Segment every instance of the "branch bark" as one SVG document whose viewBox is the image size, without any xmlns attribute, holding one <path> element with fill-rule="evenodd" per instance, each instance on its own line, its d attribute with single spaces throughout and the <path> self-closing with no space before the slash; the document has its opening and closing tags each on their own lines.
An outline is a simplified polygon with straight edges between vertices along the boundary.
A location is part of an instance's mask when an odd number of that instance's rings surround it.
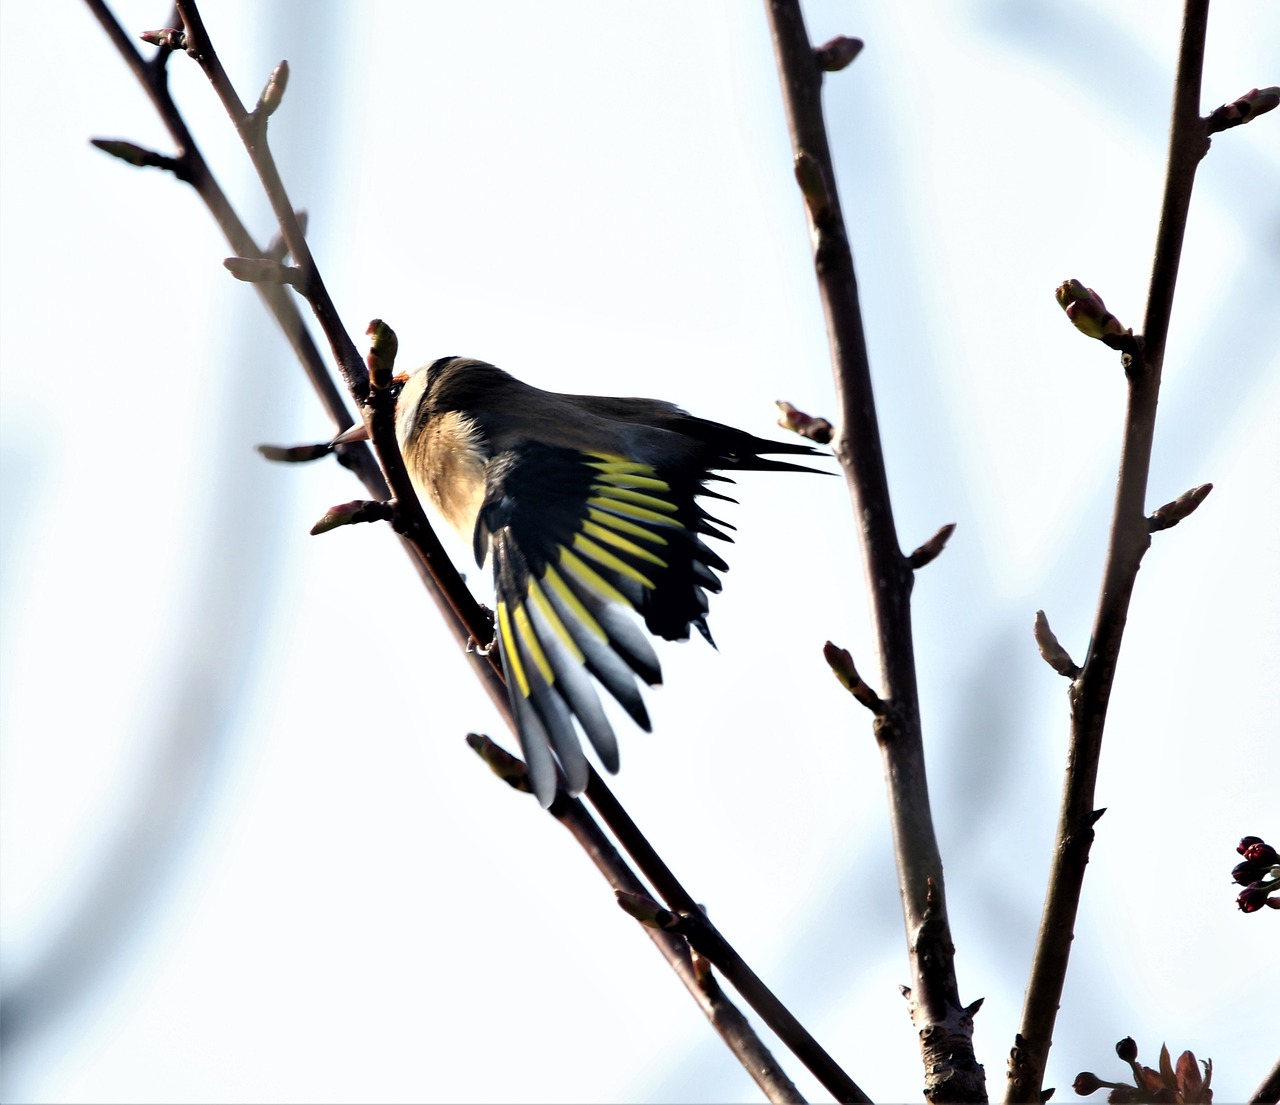
<svg viewBox="0 0 1280 1105">
<path fill-rule="evenodd" d="M 925 1097 L 930 1101 L 987 1101 L 983 1068 L 976 1060 L 971 1039 L 977 1004 L 962 1006 L 954 966 L 954 948 L 947 916 L 942 862 L 933 826 L 927 786 L 910 611 L 914 571 L 896 533 L 876 412 L 855 270 L 838 194 L 821 105 L 823 70 L 808 37 L 798 0 L 766 0 L 798 180 L 805 201 L 819 290 L 831 348 L 841 426 L 833 446 L 845 472 L 858 525 L 864 570 L 878 647 L 883 710 L 872 723 L 884 764 L 912 982 L 907 994 L 912 1019 L 918 1030 L 925 1072 Z"/>
<path fill-rule="evenodd" d="M 1249 1099 L 1249 1105 L 1276 1105 L 1280 1100 L 1280 1060 L 1278 1059 L 1262 1082 Z"/>
<path fill-rule="evenodd" d="M 1102 737 L 1126 620 L 1139 566 L 1151 542 L 1145 505 L 1161 376 L 1189 204 L 1196 170 L 1208 147 L 1206 127 L 1198 112 L 1209 0 L 1186 0 L 1171 117 L 1166 179 L 1143 328 L 1137 354 L 1127 359 L 1128 403 L 1113 518 L 1089 652 L 1070 688 L 1071 730 L 1067 766 L 1048 890 L 1018 1033 L 1009 1060 L 1007 1100 L 1013 1102 L 1041 1101 L 1045 1068 L 1068 964 L 1085 871 L 1100 811 L 1093 808 Z"/>
</svg>

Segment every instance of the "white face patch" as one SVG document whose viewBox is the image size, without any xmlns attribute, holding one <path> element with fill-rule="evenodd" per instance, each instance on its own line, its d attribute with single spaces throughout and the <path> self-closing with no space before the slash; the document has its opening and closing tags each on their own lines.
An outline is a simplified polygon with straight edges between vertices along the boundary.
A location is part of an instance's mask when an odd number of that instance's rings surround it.
<svg viewBox="0 0 1280 1105">
<path fill-rule="evenodd" d="M 428 380 L 428 371 L 421 367 L 408 377 L 397 399 L 395 425 L 397 440 L 403 454 L 407 456 L 409 449 L 409 440 L 420 417 L 420 409 Z"/>
</svg>

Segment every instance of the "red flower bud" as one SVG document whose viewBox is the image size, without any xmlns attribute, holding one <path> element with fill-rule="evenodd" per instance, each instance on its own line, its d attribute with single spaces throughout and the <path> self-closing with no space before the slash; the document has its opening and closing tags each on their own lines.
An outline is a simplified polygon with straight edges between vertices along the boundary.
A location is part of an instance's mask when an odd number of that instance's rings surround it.
<svg viewBox="0 0 1280 1105">
<path fill-rule="evenodd" d="M 1242 853 L 1247 861 L 1265 867 L 1269 867 L 1280 864 L 1280 856 L 1273 847 L 1261 841 L 1252 844 Z"/>
<path fill-rule="evenodd" d="M 1247 886 L 1259 879 L 1265 869 L 1256 864 L 1248 861 L 1244 861 L 1236 865 L 1232 870 L 1233 881 L 1242 886 Z"/>
<path fill-rule="evenodd" d="M 1081 1072 L 1076 1076 L 1072 1087 L 1074 1092 L 1080 1096 L 1088 1096 L 1109 1083 L 1104 1082 L 1091 1072 Z"/>
<path fill-rule="evenodd" d="M 1268 891 L 1259 884 L 1255 883 L 1249 886 L 1238 895 L 1237 900 L 1238 907 L 1242 912 L 1249 913 L 1258 911 L 1267 904 Z"/>
</svg>

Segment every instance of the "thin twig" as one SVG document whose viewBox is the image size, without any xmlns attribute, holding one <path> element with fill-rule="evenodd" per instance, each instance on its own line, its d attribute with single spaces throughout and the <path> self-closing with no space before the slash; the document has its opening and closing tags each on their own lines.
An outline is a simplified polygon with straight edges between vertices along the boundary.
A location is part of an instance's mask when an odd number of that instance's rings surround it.
<svg viewBox="0 0 1280 1105">
<path fill-rule="evenodd" d="M 641 926 L 653 941 L 726 1044 L 755 1080 L 770 1101 L 801 1103 L 805 1100 L 741 1013 L 726 996 L 709 973 L 697 970 L 687 942 L 684 938 L 651 926 Z M 648 897 L 648 892 L 579 800 L 569 799 L 561 792 L 549 811 L 574 837 L 615 891 L 635 896 Z"/>
<path fill-rule="evenodd" d="M 330 345 L 348 388 L 358 401 L 363 401 L 367 390 L 367 377 L 362 360 L 339 316 L 313 257 L 266 140 L 267 118 L 273 109 L 246 111 L 211 44 L 197 6 L 192 0 L 177 0 L 175 6 L 184 24 L 187 52 L 200 64 L 228 113 L 255 167 L 280 227 L 282 237 L 295 264 L 306 276 L 306 297 Z"/>
<path fill-rule="evenodd" d="M 166 62 L 171 51 L 162 47 L 151 61 L 144 58 L 102 0 L 84 1 L 148 96 L 178 150 L 173 169 L 176 176 L 193 187 L 205 203 L 234 252 L 241 257 L 270 257 L 257 244 L 236 214 L 201 153 L 169 91 Z M 338 431 L 353 424 L 343 393 L 335 384 L 305 326 L 294 300 L 283 288 L 259 284 L 256 288 L 301 362 L 310 381 Z M 364 446 L 348 450 L 347 462 L 376 497 L 386 498 L 386 490 L 369 451 Z"/>
<path fill-rule="evenodd" d="M 686 927 L 681 930 L 689 939 L 692 947 L 712 962 L 769 1027 L 839 1102 L 869 1102 L 869 1098 L 774 994 L 714 926 L 637 827 L 597 772 L 592 768 L 586 796 L 670 909 L 684 920 Z"/>
<path fill-rule="evenodd" d="M 1126 368 L 1129 389 L 1123 447 L 1113 519 L 1089 653 L 1070 690 L 1071 733 L 1067 767 L 1049 884 L 1018 1034 L 1009 1059 L 1007 1098 L 1010 1102 L 1040 1101 L 1046 1064 L 1068 964 L 1082 886 L 1097 817 L 1094 802 L 1102 736 L 1128 610 L 1140 563 L 1151 542 L 1145 506 L 1161 375 L 1189 203 L 1196 169 L 1208 146 L 1205 124 L 1198 113 L 1209 0 L 1186 0 L 1171 119 L 1166 181 L 1141 342 Z"/>
<path fill-rule="evenodd" d="M 821 106 L 822 71 L 810 43 L 797 0 L 766 0 L 799 183 L 808 213 L 819 290 L 827 325 L 841 418 L 834 449 L 845 471 L 859 528 L 864 571 L 878 645 L 881 677 L 879 693 L 886 710 L 876 715 L 874 727 L 883 758 L 912 979 L 909 995 L 911 1017 L 919 1032 L 925 1072 L 925 1096 L 931 1101 L 986 1101 L 984 1073 L 972 1050 L 972 1008 L 961 1005 L 954 967 L 954 950 L 946 912 L 942 863 L 932 823 L 925 767 L 910 614 L 913 567 L 901 550 L 894 523 L 876 413 L 853 260 L 841 210 Z"/>
</svg>

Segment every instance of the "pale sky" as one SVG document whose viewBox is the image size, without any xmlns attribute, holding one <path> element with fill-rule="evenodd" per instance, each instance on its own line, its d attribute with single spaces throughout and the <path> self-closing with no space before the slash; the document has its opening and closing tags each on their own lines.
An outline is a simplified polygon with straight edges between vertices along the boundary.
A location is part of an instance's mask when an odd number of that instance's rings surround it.
<svg viewBox="0 0 1280 1105">
<path fill-rule="evenodd" d="M 384 525 L 307 536 L 327 507 L 362 493 L 338 465 L 269 466 L 253 446 L 324 439 L 332 430 L 251 289 L 222 270 L 228 249 L 192 192 L 161 172 L 130 169 L 87 145 L 97 135 L 170 148 L 145 99 L 85 7 L 0 6 L 0 388 L 0 658 L 0 984 L 9 998 L 54 956 L 71 999 L 37 1012 L 3 1057 L 4 1101 L 739 1101 L 760 1095 L 576 846 L 533 802 L 493 780 L 463 743 L 472 729 L 513 745 Z M 1179 11 L 1149 2 L 848 4 L 807 3 L 810 37 L 862 36 L 865 53 L 826 84 L 827 119 L 858 269 L 900 539 L 907 550 L 956 521 L 951 547 L 917 579 L 914 610 L 926 743 L 963 999 L 985 998 L 975 1036 L 992 1095 L 1000 1095 L 1045 887 L 1067 737 L 1066 683 L 1038 659 L 1030 628 L 1040 608 L 1077 661 L 1086 653 L 1114 485 L 1125 389 L 1115 354 L 1071 330 L 1052 293 L 1069 276 L 1095 287 L 1126 325 L 1140 324 L 1158 208 Z M 834 417 L 828 356 L 762 4 L 251 3 L 224 0 L 204 13 L 224 63 L 249 103 L 282 57 L 292 77 L 270 137 L 335 301 L 353 335 L 376 315 L 398 330 L 403 368 L 452 353 L 483 357 L 544 388 L 670 398 L 693 412 L 769 436 L 777 398 Z M 1217 137 L 1197 181 L 1171 335 L 1151 479 L 1151 508 L 1204 481 L 1216 487 L 1197 515 L 1156 539 L 1138 581 L 1104 745 L 1097 834 L 1047 1081 L 1065 1101 L 1078 1070 L 1120 1078 L 1113 1043 L 1130 1035 L 1153 1066 L 1161 1043 L 1214 1059 L 1217 1101 L 1242 1100 L 1275 1060 L 1276 914 L 1240 915 L 1229 875 L 1241 835 L 1277 841 L 1275 719 L 1279 714 L 1280 112 Z M 666 685 L 649 696 L 653 735 L 623 723 L 616 793 L 725 935 L 874 1100 L 911 1100 L 922 1084 L 917 1047 L 897 985 L 909 981 L 880 771 L 868 718 L 836 685 L 820 656 L 830 637 L 875 671 L 844 481 L 750 474 L 739 481 L 730 574 L 709 618 L 717 643 L 661 646 Z M 1204 110 L 1280 78 L 1280 6 L 1257 0 L 1214 6 L 1204 80 Z M 175 90 L 216 173 L 262 240 L 274 232 L 242 151 L 194 62 L 171 61 Z M 86 901 L 107 956 L 90 973 L 60 935 Z M 162 24 L 165 4 L 127 3 L 117 13 L 133 32 Z M 825 1095 L 780 1045 L 775 1055 L 808 1096 Z"/>
</svg>

